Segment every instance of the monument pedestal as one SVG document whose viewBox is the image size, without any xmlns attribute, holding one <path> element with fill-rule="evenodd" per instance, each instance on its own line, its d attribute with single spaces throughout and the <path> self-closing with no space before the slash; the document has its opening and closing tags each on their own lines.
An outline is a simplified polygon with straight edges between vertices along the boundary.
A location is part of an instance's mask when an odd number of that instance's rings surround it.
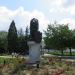
<svg viewBox="0 0 75 75">
<path fill-rule="evenodd" d="M 36 63 L 40 61 L 40 47 L 41 43 L 36 43 L 33 41 L 28 41 L 29 49 L 29 63 L 33 63 L 32 64 Z"/>
</svg>

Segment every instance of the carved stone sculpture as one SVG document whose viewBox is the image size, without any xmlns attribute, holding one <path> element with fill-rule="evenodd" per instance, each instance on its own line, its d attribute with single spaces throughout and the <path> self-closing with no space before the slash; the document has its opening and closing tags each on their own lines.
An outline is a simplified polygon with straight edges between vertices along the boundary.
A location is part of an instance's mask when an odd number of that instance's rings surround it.
<svg viewBox="0 0 75 75">
<path fill-rule="evenodd" d="M 34 18 L 33 18 L 30 23 L 30 38 L 31 40 L 37 42 L 35 43 L 40 43 L 42 39 L 42 34 L 39 30 L 38 32 L 39 25 L 38 20 Z"/>
<path fill-rule="evenodd" d="M 38 63 L 40 60 L 40 49 L 42 37 L 42 34 L 39 30 L 38 32 L 39 25 L 38 20 L 34 18 L 30 21 L 30 40 L 28 41 L 29 49 L 29 63 L 37 63 L 37 67 L 38 67 Z"/>
</svg>

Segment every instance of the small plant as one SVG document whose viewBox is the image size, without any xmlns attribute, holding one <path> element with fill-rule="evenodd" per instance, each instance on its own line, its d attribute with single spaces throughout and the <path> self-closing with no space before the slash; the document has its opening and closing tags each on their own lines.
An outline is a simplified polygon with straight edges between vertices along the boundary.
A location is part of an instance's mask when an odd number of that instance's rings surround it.
<svg viewBox="0 0 75 75">
<path fill-rule="evenodd" d="M 0 75 L 3 75 L 1 68 L 0 70 Z"/>
</svg>

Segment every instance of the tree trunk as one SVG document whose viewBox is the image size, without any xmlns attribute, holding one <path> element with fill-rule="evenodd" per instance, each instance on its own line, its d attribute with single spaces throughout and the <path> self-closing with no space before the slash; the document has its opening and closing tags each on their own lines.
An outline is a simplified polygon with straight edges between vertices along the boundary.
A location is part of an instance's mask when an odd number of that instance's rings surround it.
<svg viewBox="0 0 75 75">
<path fill-rule="evenodd" d="M 61 50 L 62 55 L 63 57 L 63 50 Z"/>
<path fill-rule="evenodd" d="M 70 47 L 69 50 L 70 48 L 70 54 L 72 57 L 72 52 Z"/>
<path fill-rule="evenodd" d="M 48 51 L 49 53 L 49 48 Z"/>
</svg>

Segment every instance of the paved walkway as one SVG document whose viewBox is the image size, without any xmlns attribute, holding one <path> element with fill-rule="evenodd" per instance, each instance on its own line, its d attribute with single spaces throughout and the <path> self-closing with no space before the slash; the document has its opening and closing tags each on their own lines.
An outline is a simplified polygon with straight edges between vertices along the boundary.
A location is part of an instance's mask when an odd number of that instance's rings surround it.
<svg viewBox="0 0 75 75">
<path fill-rule="evenodd" d="M 60 56 L 49 54 L 45 54 L 42 56 L 49 57 L 56 57 L 64 59 L 67 59 L 69 61 L 75 61 L 75 56 Z"/>
<path fill-rule="evenodd" d="M 0 56 L 2 58 L 12 58 L 12 56 L 10 55 L 6 55 L 8 56 Z"/>
<path fill-rule="evenodd" d="M 58 57 L 63 59 L 74 60 L 75 60 L 75 56 L 60 56 L 49 54 L 45 54 L 42 56 L 49 57 Z M 0 56 L 2 58 L 12 58 L 12 57 L 12 55 L 9 55 L 5 56 Z M 24 58 L 28 59 L 29 56 L 19 56 L 20 58 Z M 13 58 L 17 58 L 15 57 L 13 57 Z"/>
<path fill-rule="evenodd" d="M 13 57 L 11 56 L 13 55 L 9 55 L 5 56 L 0 56 L 1 58 L 17 58 L 15 56 Z M 28 56 L 18 56 L 21 58 L 28 58 Z"/>
</svg>

